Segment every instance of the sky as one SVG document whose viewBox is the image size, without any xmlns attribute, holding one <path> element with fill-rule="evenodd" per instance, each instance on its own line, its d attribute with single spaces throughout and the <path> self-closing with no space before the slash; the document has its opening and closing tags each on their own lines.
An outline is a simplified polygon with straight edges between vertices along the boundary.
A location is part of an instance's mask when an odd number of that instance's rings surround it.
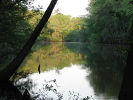
<svg viewBox="0 0 133 100">
<path fill-rule="evenodd" d="M 89 0 L 58 0 L 58 1 L 54 9 L 55 10 L 59 8 L 61 13 L 65 15 L 71 15 L 72 17 L 76 17 L 84 15 L 88 13 L 86 10 L 87 6 L 88 8 Z M 41 7 L 42 5 L 43 9 L 41 9 L 45 11 L 49 4 L 51 0 L 35 0 L 33 5 L 36 6 L 40 5 Z"/>
</svg>

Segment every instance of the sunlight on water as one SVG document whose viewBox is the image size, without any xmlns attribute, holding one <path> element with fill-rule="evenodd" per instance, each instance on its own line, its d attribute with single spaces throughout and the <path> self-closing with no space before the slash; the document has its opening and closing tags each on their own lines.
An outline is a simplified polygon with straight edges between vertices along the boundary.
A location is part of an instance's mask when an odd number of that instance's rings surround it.
<svg viewBox="0 0 133 100">
<path fill-rule="evenodd" d="M 21 86 L 21 85 L 26 83 L 27 84 L 26 86 L 22 86 L 20 90 L 23 93 L 26 88 L 30 87 L 29 90 L 30 95 L 35 99 L 35 98 L 42 99 L 51 99 L 56 100 L 60 99 L 67 100 L 81 100 L 86 97 L 91 98 L 87 100 L 106 100 L 106 96 L 101 95 L 97 96 L 95 94 L 93 88 L 90 84 L 89 80 L 86 77 L 91 73 L 89 70 L 89 68 L 86 68 L 82 65 L 76 65 L 71 64 L 71 67 L 67 67 L 62 69 L 63 70 L 58 70 L 56 69 L 45 72 L 39 73 L 41 74 L 37 73 L 29 74 L 26 78 L 22 78 L 18 80 L 18 81 L 14 83 L 17 86 Z M 109 99 L 108 97 L 108 100 L 116 100 L 114 99 Z M 30 83 L 27 83 L 28 82 Z"/>
<path fill-rule="evenodd" d="M 65 100 L 76 98 L 81 98 L 85 97 L 90 96 L 94 97 L 94 92 L 92 88 L 89 83 L 89 81 L 85 78 L 90 74 L 87 71 L 87 69 L 83 69 L 83 66 L 81 65 L 71 65 L 71 67 L 62 69 L 63 70 L 55 70 L 57 69 L 46 72 L 42 72 L 41 74 L 37 73 L 35 73 L 28 75 L 28 77 L 20 79 L 14 84 L 16 85 L 20 85 L 25 82 L 29 80 L 31 80 L 33 87 L 31 87 L 30 91 L 29 91 L 33 98 L 36 95 L 34 94 L 39 95 L 38 98 L 42 98 L 47 96 L 47 97 L 55 99 L 58 99 L 58 94 L 62 95 L 62 98 Z M 50 87 L 51 90 L 47 91 L 46 88 L 47 84 L 49 88 Z M 56 90 L 58 92 L 55 92 Z M 54 89 L 55 91 L 53 91 Z"/>
</svg>

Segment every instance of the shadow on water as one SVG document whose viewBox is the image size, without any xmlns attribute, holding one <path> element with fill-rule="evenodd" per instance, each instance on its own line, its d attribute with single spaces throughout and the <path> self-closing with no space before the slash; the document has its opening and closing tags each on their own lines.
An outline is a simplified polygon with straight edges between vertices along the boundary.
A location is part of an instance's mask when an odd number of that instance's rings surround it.
<svg viewBox="0 0 133 100">
<path fill-rule="evenodd" d="M 114 96 L 118 97 L 121 85 L 123 73 L 124 68 L 126 64 L 126 57 L 127 53 L 125 48 L 125 50 L 123 50 L 124 48 L 120 46 L 97 46 L 93 45 L 95 46 L 90 46 L 90 50 L 88 50 L 87 64 L 90 68 L 92 72 L 90 76 L 89 75 L 90 82 L 97 94 L 102 93 L 112 96 Z"/>
<path fill-rule="evenodd" d="M 95 91 L 96 95 L 103 93 L 109 96 L 114 96 L 118 98 L 119 93 L 121 86 L 123 75 L 124 67 L 126 66 L 127 50 L 128 46 L 114 45 L 105 45 L 87 44 L 83 45 L 83 44 L 78 45 L 76 49 L 74 46 L 74 42 L 73 44 L 66 44 L 69 49 L 70 47 L 70 50 L 75 51 L 78 53 L 80 52 L 82 54 L 87 56 L 85 60 L 86 61 L 85 65 L 90 68 L 91 72 L 92 73 L 88 76 L 87 77 L 88 80 L 90 80 L 90 83 L 93 87 Z M 79 51 L 76 51 L 77 48 L 78 48 Z"/>
<path fill-rule="evenodd" d="M 28 91 L 32 100 L 41 99 L 50 100 L 54 99 L 55 100 L 81 100 L 79 99 L 86 100 L 117 100 L 120 89 L 123 72 L 126 62 L 127 52 L 127 48 L 126 46 L 114 45 L 99 45 L 83 43 L 53 43 L 51 44 L 45 45 L 41 47 L 37 45 L 32 49 L 32 53 L 29 54 L 25 60 L 21 65 L 14 75 L 10 79 L 12 82 L 22 94 L 28 94 Z"/>
</svg>

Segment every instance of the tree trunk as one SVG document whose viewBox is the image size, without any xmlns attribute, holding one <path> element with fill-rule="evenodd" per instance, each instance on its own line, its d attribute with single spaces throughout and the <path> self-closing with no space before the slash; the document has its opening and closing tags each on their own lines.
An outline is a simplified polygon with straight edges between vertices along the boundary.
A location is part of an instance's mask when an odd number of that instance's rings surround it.
<svg viewBox="0 0 133 100">
<path fill-rule="evenodd" d="M 32 34 L 30 38 L 26 43 L 23 48 L 18 54 L 14 60 L 4 69 L 0 72 L 0 81 L 3 82 L 8 81 L 13 74 L 23 61 L 26 56 L 27 56 L 35 41 L 39 35 L 42 29 L 47 22 L 52 12 L 54 7 L 56 4 L 57 0 L 52 0 L 50 4 L 42 18 L 39 23 L 36 27 Z"/>
<path fill-rule="evenodd" d="M 16 100 L 27 100 L 22 98 L 24 98 L 24 97 L 21 93 L 17 88 L 18 87 L 16 87 L 9 81 L 5 83 L 0 82 L 0 94 L 1 100 L 5 98 L 3 97 L 6 97 L 6 100 L 13 100 L 11 99 Z M 13 99 L 14 98 L 16 99 Z"/>
<path fill-rule="evenodd" d="M 133 51 L 130 51 L 133 50 L 133 46 L 132 44 L 129 52 L 128 54 L 127 63 L 127 64 L 124 71 L 123 81 L 122 84 L 119 96 L 119 100 L 133 100 L 133 93 L 132 95 L 133 91 Z"/>
<path fill-rule="evenodd" d="M 0 0 L 0 9 L 1 11 L 2 1 L 2 0 Z"/>
<path fill-rule="evenodd" d="M 121 88 L 119 95 L 119 100 L 133 100 L 133 44 L 130 44 L 129 52 L 128 53 L 127 64 L 125 68 L 124 73 L 123 80 Z M 132 22 L 131 30 L 130 34 L 131 32 L 130 37 L 133 37 L 133 20 Z"/>
</svg>

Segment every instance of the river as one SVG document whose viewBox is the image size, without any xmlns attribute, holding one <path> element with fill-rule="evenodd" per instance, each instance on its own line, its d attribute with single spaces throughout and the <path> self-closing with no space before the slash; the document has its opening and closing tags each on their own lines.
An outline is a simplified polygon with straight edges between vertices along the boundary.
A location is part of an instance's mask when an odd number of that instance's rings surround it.
<svg viewBox="0 0 133 100">
<path fill-rule="evenodd" d="M 108 45 L 81 43 L 60 43 L 56 42 L 58 43 L 48 43 L 46 44 L 36 43 L 29 54 L 25 59 L 17 71 L 11 78 L 11 79 L 13 83 L 23 94 L 26 89 L 27 89 L 31 96 L 32 100 L 87 100 L 117 100 L 119 93 L 122 80 L 123 72 L 126 62 L 126 54 L 127 56 L 126 48 L 125 46 L 115 45 Z"/>
</svg>

